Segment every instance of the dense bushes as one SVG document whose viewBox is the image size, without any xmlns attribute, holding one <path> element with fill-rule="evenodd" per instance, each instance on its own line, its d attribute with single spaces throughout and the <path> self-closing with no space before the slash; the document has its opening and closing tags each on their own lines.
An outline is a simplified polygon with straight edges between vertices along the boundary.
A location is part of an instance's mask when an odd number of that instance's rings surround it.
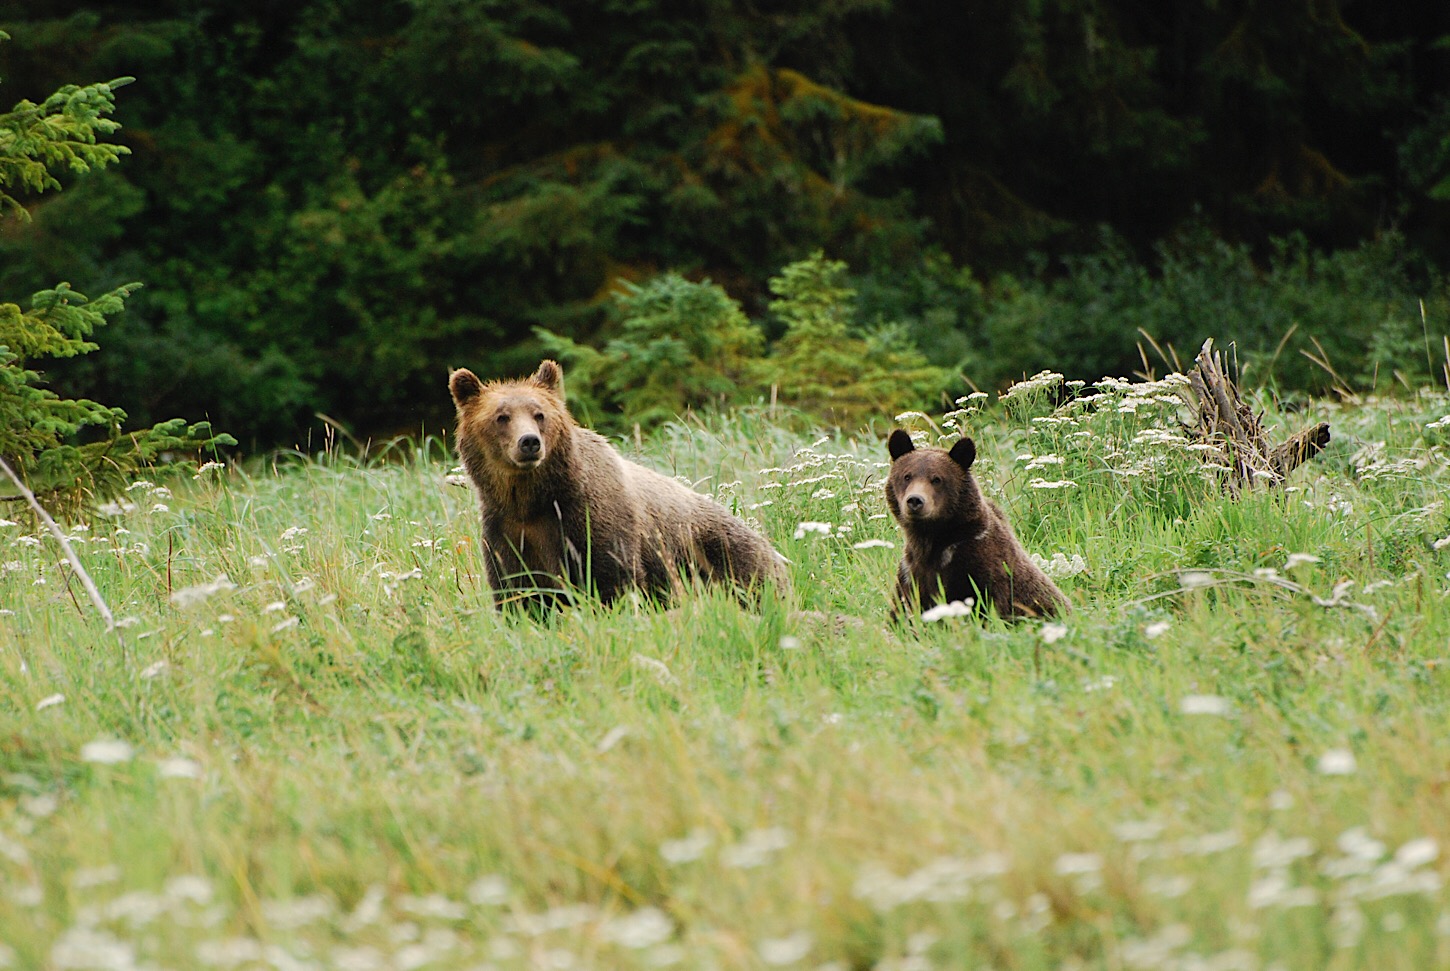
<svg viewBox="0 0 1450 971">
<path fill-rule="evenodd" d="M 1390 232 L 1354 248 L 1331 253 L 1315 251 L 1301 235 L 1273 240 L 1266 258 L 1257 262 L 1248 246 L 1227 244 L 1200 228 L 1177 235 L 1154 248 L 1151 261 L 1138 258 L 1121 238 L 1105 229 L 1096 251 L 1052 264 L 1039 260 L 1033 273 L 1000 275 L 984 285 L 967 273 L 932 263 L 907 282 L 888 288 L 878 285 L 869 291 L 870 312 L 914 321 L 910 329 L 933 360 L 953 362 L 978 387 L 995 388 L 1050 366 L 1080 379 L 1126 375 L 1148 367 L 1159 373 L 1172 369 L 1157 349 L 1188 364 L 1205 338 L 1212 335 L 1221 347 L 1235 342 L 1249 381 L 1287 390 L 1322 392 L 1341 385 L 1357 391 L 1387 387 L 1399 374 L 1407 382 L 1442 379 L 1445 334 L 1450 330 L 1450 295 L 1443 275 L 1418 264 L 1401 236 Z"/>
<path fill-rule="evenodd" d="M 786 266 L 769 284 L 776 297 L 769 306 L 781 335 L 767 346 L 766 329 L 746 317 L 739 304 L 717 285 L 667 274 L 641 286 L 629 285 L 616 301 L 613 335 L 598 350 L 544 330 L 539 335 L 546 348 L 569 364 L 568 388 L 572 406 L 602 428 L 655 424 L 693 410 L 758 403 L 767 397 L 823 422 L 853 428 L 873 418 L 888 418 L 902 407 L 930 405 L 956 382 L 949 371 L 929 365 L 918 350 L 889 327 L 866 332 L 855 325 L 856 292 L 846 284 L 846 265 L 818 254 Z"/>
</svg>

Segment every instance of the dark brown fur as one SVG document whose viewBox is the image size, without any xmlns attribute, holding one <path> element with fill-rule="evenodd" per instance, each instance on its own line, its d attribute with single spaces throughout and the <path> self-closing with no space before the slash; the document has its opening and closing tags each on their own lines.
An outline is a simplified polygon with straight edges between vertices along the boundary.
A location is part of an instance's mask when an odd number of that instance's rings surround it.
<svg viewBox="0 0 1450 971">
<path fill-rule="evenodd" d="M 789 583 L 784 561 L 767 540 L 714 501 L 667 477 L 622 458 L 603 437 L 576 424 L 565 406 L 560 365 L 548 359 L 526 380 L 484 383 L 464 368 L 451 373 L 449 387 L 457 409 L 457 444 L 460 457 L 478 495 L 482 511 L 484 552 L 489 582 L 498 604 L 527 601 L 549 605 L 577 590 L 593 591 L 607 604 L 634 587 L 659 596 L 675 590 L 684 574 L 754 588 L 766 580 L 783 588 Z"/>
<path fill-rule="evenodd" d="M 976 454 L 974 441 L 962 438 L 949 451 L 938 448 L 915 448 L 908 433 L 899 429 L 891 434 L 888 445 L 892 463 L 885 489 L 889 509 L 905 533 L 905 551 L 898 572 L 892 616 L 898 618 L 903 611 L 915 615 L 939 603 L 973 600 L 981 610 L 990 603 L 1003 618 L 1051 616 L 1068 609 L 1067 600 L 1057 587 L 1029 557 L 999 507 L 982 495 L 970 469 Z"/>
</svg>

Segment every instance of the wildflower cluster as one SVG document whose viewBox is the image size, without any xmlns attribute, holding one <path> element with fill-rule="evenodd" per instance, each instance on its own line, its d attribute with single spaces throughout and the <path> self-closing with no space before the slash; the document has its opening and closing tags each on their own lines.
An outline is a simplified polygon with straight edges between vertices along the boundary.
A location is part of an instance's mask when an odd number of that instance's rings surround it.
<svg viewBox="0 0 1450 971">
<path fill-rule="evenodd" d="M 889 519 L 882 498 L 882 483 L 889 461 L 864 459 L 850 452 L 821 449 L 830 439 L 822 438 L 795 451 L 790 465 L 761 469 L 760 476 L 775 477 L 758 488 L 772 497 L 747 506 L 748 512 L 773 507 L 774 518 L 791 530 L 793 540 L 808 542 L 830 541 L 833 547 L 845 546 L 855 550 L 894 549 Z"/>
</svg>

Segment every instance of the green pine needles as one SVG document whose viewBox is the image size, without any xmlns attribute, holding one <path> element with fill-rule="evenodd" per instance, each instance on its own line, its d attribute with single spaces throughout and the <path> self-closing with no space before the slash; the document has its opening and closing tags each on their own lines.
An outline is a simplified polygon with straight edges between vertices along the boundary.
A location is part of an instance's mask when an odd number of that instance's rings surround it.
<svg viewBox="0 0 1450 971">
<path fill-rule="evenodd" d="M 62 283 L 31 296 L 29 308 L 0 301 L 0 453 L 33 490 L 53 504 L 69 506 L 117 492 L 139 468 L 155 462 L 168 452 L 189 452 L 237 443 L 230 435 L 214 433 L 208 422 L 189 424 L 177 418 L 145 430 L 123 433 L 126 412 L 87 399 L 65 399 L 43 386 L 43 374 L 33 366 L 37 360 L 68 358 L 98 349 L 91 336 L 112 315 L 123 311 L 126 297 L 141 285 L 131 282 L 92 300 Z M 60 189 L 59 172 L 82 173 L 111 164 L 129 150 L 97 140 L 120 127 L 107 116 L 114 108 L 114 90 L 133 79 L 124 78 L 82 87 L 67 85 L 39 104 L 24 100 L 0 117 L 0 218 L 29 219 L 29 212 L 11 191 L 31 194 Z"/>
</svg>

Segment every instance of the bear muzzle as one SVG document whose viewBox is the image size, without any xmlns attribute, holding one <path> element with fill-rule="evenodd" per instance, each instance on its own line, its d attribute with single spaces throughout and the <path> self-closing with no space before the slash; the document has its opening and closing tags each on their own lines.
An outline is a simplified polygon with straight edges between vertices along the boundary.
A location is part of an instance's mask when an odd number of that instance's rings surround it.
<svg viewBox="0 0 1450 971">
<path fill-rule="evenodd" d="M 934 511 L 935 506 L 925 494 L 913 491 L 903 496 L 900 502 L 902 514 L 907 520 L 921 520 L 930 518 Z"/>
<path fill-rule="evenodd" d="M 543 442 L 539 435 L 531 433 L 526 433 L 517 438 L 511 451 L 510 458 L 515 465 L 524 468 L 533 468 L 543 461 L 545 454 Z"/>
</svg>

